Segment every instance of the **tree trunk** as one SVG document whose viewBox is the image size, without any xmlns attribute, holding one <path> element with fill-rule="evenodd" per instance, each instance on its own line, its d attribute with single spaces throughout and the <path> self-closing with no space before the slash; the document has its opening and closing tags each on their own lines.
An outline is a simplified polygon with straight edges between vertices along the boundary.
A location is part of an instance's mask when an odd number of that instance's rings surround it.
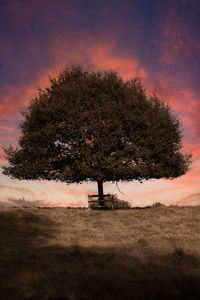
<svg viewBox="0 0 200 300">
<path fill-rule="evenodd" d="M 98 200 L 104 200 L 103 193 L 103 181 L 97 181 L 98 185 Z M 101 206 L 104 206 L 104 202 L 100 201 L 102 202 L 99 202 L 100 207 Z"/>
</svg>

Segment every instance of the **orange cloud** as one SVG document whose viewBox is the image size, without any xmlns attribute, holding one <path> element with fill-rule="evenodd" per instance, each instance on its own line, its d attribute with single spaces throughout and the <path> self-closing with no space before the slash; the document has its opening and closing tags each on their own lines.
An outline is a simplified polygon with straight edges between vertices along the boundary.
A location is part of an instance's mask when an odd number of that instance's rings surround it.
<svg viewBox="0 0 200 300">
<path fill-rule="evenodd" d="M 145 68 L 141 67 L 137 58 L 133 59 L 128 58 L 120 54 L 115 54 L 116 42 L 113 36 L 108 38 L 105 36 L 97 42 L 87 35 L 85 35 L 84 38 L 80 38 L 79 42 L 75 41 L 70 42 L 65 39 L 61 38 L 52 39 L 50 49 L 54 57 L 56 57 L 58 62 L 57 66 L 59 67 L 71 62 L 82 64 L 87 66 L 89 65 L 95 67 L 95 69 L 113 69 L 117 71 L 125 79 L 130 79 L 135 77 L 146 78 L 148 74 Z"/>
<path fill-rule="evenodd" d="M 5 159 L 5 155 L 2 149 L 0 147 L 0 163 L 4 163 L 8 161 Z"/>
<path fill-rule="evenodd" d="M 192 155 L 192 160 L 195 161 L 200 159 L 200 143 L 189 143 L 185 141 L 183 147 L 184 151 L 188 153 L 191 153 Z"/>
<path fill-rule="evenodd" d="M 139 61 L 136 59 L 129 59 L 123 56 L 115 57 L 112 54 L 112 46 L 104 45 L 97 45 L 96 47 L 92 47 L 89 51 L 91 60 L 95 66 L 96 68 L 105 69 L 111 68 L 117 71 L 123 78 L 125 80 L 131 79 L 135 77 L 146 78 L 148 74 L 147 75 L 147 71 L 143 68 L 139 67 Z"/>
</svg>

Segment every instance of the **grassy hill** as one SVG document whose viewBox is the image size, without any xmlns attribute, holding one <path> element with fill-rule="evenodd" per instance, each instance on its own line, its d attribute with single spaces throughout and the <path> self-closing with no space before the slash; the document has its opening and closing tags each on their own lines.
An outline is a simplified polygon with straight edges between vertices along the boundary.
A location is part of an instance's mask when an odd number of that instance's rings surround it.
<svg viewBox="0 0 200 300">
<path fill-rule="evenodd" d="M 84 209 L 50 208 L 0 208 L 0 299 L 21 299 L 67 299 L 72 300 L 81 299 L 137 299 L 200 299 L 200 207 L 174 207 L 156 206 L 151 208 L 107 211 L 95 211 Z"/>
</svg>

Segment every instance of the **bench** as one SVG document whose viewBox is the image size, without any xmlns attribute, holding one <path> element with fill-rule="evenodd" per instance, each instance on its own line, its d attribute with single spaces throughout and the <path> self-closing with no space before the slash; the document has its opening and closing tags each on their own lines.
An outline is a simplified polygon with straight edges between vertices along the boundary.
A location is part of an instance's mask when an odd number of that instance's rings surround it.
<svg viewBox="0 0 200 300">
<path fill-rule="evenodd" d="M 98 200 L 99 195 L 88 195 L 88 204 L 89 208 L 91 208 L 91 204 L 95 203 L 99 203 L 98 204 L 102 202 L 102 203 L 106 202 L 110 202 L 112 204 L 111 208 L 114 209 L 114 200 L 111 194 L 104 194 L 103 196 L 103 200 Z M 103 206 L 99 205 L 94 208 L 99 208 L 103 209 L 105 207 L 102 205 Z M 110 199 L 107 199 L 105 198 L 110 197 Z M 94 199 L 95 198 L 97 199 Z"/>
</svg>

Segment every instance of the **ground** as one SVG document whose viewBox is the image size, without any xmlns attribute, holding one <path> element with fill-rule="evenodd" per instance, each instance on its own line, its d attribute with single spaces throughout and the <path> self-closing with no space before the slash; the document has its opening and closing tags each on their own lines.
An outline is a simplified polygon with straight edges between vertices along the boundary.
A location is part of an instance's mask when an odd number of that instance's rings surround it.
<svg viewBox="0 0 200 300">
<path fill-rule="evenodd" d="M 72 300 L 81 299 L 137 299 L 200 299 L 200 207 L 171 207 L 159 206 L 145 209 L 117 210 L 111 211 L 95 211 L 84 209 L 50 208 L 0 208 L 0 299 L 4 300 L 11 299 L 67 299 Z"/>
</svg>

